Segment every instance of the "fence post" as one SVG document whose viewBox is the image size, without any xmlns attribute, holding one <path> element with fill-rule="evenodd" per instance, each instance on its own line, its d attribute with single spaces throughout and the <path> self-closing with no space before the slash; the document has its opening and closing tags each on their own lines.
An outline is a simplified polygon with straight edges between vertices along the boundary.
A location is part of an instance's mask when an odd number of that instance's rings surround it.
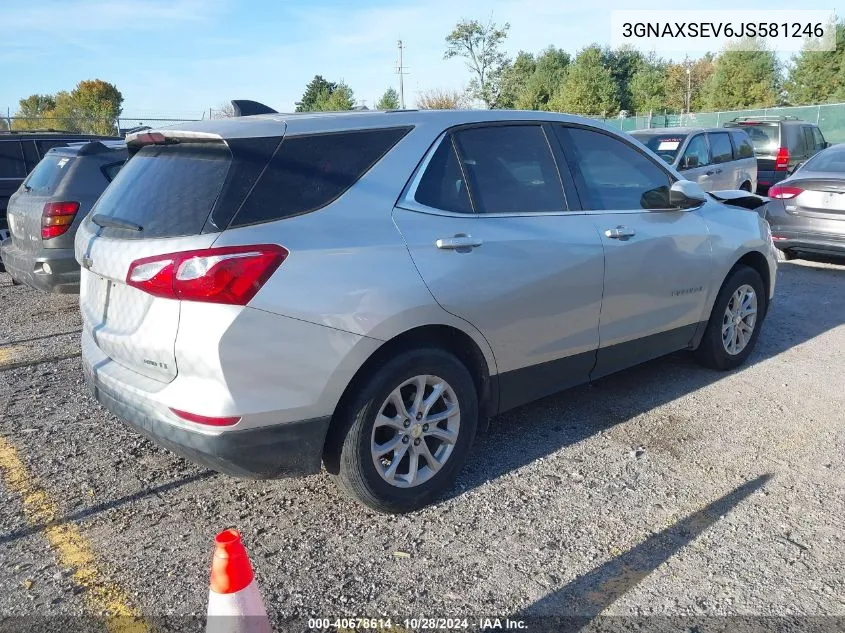
<svg viewBox="0 0 845 633">
<path fill-rule="evenodd" d="M 820 119 L 820 105 L 821 104 L 817 105 L 817 118 L 816 125 L 818 126 Z"/>
</svg>

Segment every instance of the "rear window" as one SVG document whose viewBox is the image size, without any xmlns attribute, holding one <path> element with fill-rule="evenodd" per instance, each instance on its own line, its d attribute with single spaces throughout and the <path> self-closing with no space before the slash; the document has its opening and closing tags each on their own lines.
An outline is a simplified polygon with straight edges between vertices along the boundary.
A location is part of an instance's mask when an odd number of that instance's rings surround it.
<svg viewBox="0 0 845 633">
<path fill-rule="evenodd" d="M 771 154 L 776 153 L 780 143 L 779 123 L 744 123 L 739 126 L 747 133 L 751 140 L 755 152 L 765 154 Z"/>
<path fill-rule="evenodd" d="M 141 226 L 144 230 L 138 231 L 109 227 L 103 227 L 102 235 L 130 239 L 171 237 L 200 233 L 221 190 L 231 162 L 231 154 L 224 143 L 182 143 L 163 146 L 152 145 L 144 147 L 125 164 L 94 207 L 92 213 L 127 221 Z"/>
<path fill-rule="evenodd" d="M 635 134 L 631 135 L 659 156 L 667 163 L 672 164 L 687 135 L 683 134 Z"/>
<path fill-rule="evenodd" d="M 330 203 L 344 193 L 402 138 L 412 128 L 404 127 L 285 137 L 266 170 L 233 220 L 231 226 L 240 226 L 276 220 L 313 211 Z"/>
<path fill-rule="evenodd" d="M 802 170 L 804 172 L 810 171 L 833 172 L 845 173 L 845 149 L 838 149 L 837 147 L 836 151 L 829 150 L 818 153 L 804 163 Z"/>
<path fill-rule="evenodd" d="M 30 188 L 34 193 L 51 194 L 55 190 L 75 160 L 75 158 L 61 155 L 49 155 L 42 159 L 24 182 L 24 185 Z"/>
</svg>

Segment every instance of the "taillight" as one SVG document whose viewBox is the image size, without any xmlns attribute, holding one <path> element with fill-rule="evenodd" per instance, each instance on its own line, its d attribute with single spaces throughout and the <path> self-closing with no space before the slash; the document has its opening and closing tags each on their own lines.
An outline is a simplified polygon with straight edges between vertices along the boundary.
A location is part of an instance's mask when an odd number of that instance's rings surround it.
<svg viewBox="0 0 845 633">
<path fill-rule="evenodd" d="M 42 212 L 41 229 L 41 235 L 42 239 L 50 239 L 61 235 L 67 232 L 71 225 L 79 208 L 79 203 L 71 201 L 64 201 L 60 202 L 50 202 L 46 203 Z"/>
<path fill-rule="evenodd" d="M 777 153 L 775 163 L 775 170 L 778 171 L 787 170 L 789 162 L 789 152 L 788 148 L 784 147 L 780 147 Z"/>
<path fill-rule="evenodd" d="M 173 413 L 179 417 L 188 421 L 209 426 L 230 426 L 236 424 L 241 418 L 236 416 L 234 417 L 211 417 L 198 415 L 173 408 L 169 408 Z"/>
<path fill-rule="evenodd" d="M 246 305 L 287 257 L 288 251 L 279 245 L 253 245 L 245 246 L 212 248 L 174 253 L 143 258 L 132 263 L 127 274 L 126 283 L 152 295 L 164 298 L 235 305 Z"/>
<path fill-rule="evenodd" d="M 804 190 L 798 187 L 786 185 L 775 185 L 770 188 L 768 192 L 768 197 L 780 199 L 790 199 L 795 197 L 802 193 Z"/>
</svg>

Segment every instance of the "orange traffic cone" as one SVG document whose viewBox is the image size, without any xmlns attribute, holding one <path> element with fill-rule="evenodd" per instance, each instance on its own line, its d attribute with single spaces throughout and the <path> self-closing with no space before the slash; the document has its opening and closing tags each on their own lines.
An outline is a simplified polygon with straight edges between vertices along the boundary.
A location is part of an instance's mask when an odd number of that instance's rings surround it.
<svg viewBox="0 0 845 633">
<path fill-rule="evenodd" d="M 238 531 L 234 529 L 228 529 L 215 536 L 215 549 L 212 563 L 206 633 L 273 633 L 268 617 L 256 583 L 250 562 Z"/>
</svg>

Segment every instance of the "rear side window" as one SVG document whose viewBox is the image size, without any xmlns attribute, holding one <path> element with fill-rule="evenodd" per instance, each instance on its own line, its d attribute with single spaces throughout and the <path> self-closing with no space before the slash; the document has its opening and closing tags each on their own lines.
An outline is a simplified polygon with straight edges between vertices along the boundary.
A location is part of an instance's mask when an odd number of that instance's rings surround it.
<svg viewBox="0 0 845 633">
<path fill-rule="evenodd" d="M 231 155 L 224 143 L 183 143 L 176 145 L 157 146 L 153 145 L 144 147 L 126 163 L 95 205 L 92 213 L 127 221 L 142 226 L 142 231 L 103 227 L 102 235 L 130 239 L 170 237 L 200 233 L 222 188 L 231 160 Z"/>
<path fill-rule="evenodd" d="M 113 181 L 125 163 L 123 162 L 118 162 L 102 166 L 101 170 L 103 174 L 109 182 Z"/>
<path fill-rule="evenodd" d="M 581 128 L 571 128 L 559 126 L 557 130 L 566 151 L 567 161 L 574 176 L 584 208 L 590 210 L 670 209 L 669 195 L 670 175 L 647 157 L 629 145 L 608 134 Z"/>
<path fill-rule="evenodd" d="M 825 146 L 825 140 L 819 128 L 814 127 L 812 130 L 816 149 L 823 149 Z"/>
<path fill-rule="evenodd" d="M 66 146 L 69 141 L 61 140 L 54 139 L 52 140 L 39 140 L 35 141 L 36 146 L 41 157 L 46 155 L 49 150 L 55 147 Z"/>
<path fill-rule="evenodd" d="M 754 156 L 754 148 L 747 134 L 740 131 L 734 131 L 736 132 L 731 132 L 736 150 L 736 155 L 737 159 L 750 158 Z"/>
<path fill-rule="evenodd" d="M 42 160 L 30 174 L 24 183 L 28 187 L 35 193 L 46 194 L 51 194 L 57 187 L 76 159 L 72 157 L 57 155 L 49 155 Z"/>
<path fill-rule="evenodd" d="M 405 127 L 298 136 L 285 138 L 253 190 L 235 216 L 231 226 L 240 226 L 276 220 L 313 211 L 327 205 L 343 194 L 403 137 L 412 129 Z"/>
<path fill-rule="evenodd" d="M 708 133 L 711 148 L 712 162 L 715 164 L 730 162 L 733 158 L 733 151 L 731 142 L 727 132 L 721 133 Z"/>
<path fill-rule="evenodd" d="M 455 212 L 469 213 L 473 211 L 466 185 L 454 148 L 451 135 L 448 135 L 440 144 L 432 156 L 418 185 L 414 197 L 415 201 L 421 204 L 438 209 Z"/>
<path fill-rule="evenodd" d="M 7 141 L 0 140 L 0 178 L 22 178 L 26 176 L 26 169 L 21 144 L 19 140 Z"/>
<path fill-rule="evenodd" d="M 537 125 L 517 125 L 468 128 L 455 133 L 456 144 L 469 184 L 476 211 L 482 213 L 552 212 L 566 210 L 566 205 L 561 182 L 554 159 L 543 129 Z"/>
</svg>

